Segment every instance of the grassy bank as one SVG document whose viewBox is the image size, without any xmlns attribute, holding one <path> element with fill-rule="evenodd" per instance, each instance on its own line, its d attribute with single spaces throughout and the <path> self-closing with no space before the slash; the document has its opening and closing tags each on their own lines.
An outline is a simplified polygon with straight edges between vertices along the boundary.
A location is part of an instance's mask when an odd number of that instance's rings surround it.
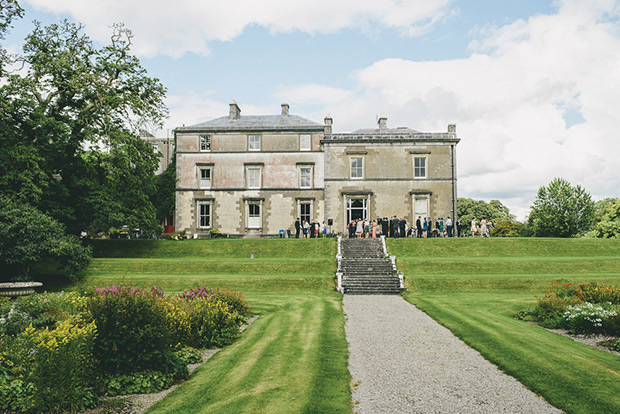
<svg viewBox="0 0 620 414">
<path fill-rule="evenodd" d="M 409 291 L 403 296 L 449 329 L 488 359 L 556 406 L 569 413 L 607 413 L 620 411 L 620 358 L 576 342 L 533 325 L 514 319 L 514 313 L 536 303 L 533 294 L 543 294 L 553 280 L 562 279 L 575 283 L 598 281 L 620 285 L 620 240 L 551 239 L 438 239 L 428 240 L 400 239 L 387 242 L 390 254 L 396 255 L 399 270 L 404 271 Z"/>
<path fill-rule="evenodd" d="M 242 291 L 259 317 L 233 345 L 228 346 L 196 371 L 192 378 L 148 411 L 155 413 L 282 413 L 301 412 L 346 413 L 351 411 L 350 378 L 347 366 L 348 351 L 341 308 L 341 296 L 334 291 L 334 283 L 336 246 L 335 239 L 303 240 L 279 239 L 215 239 L 179 241 L 131 240 L 101 241 L 94 243 L 94 258 L 83 282 L 78 288 L 116 284 L 128 284 L 145 287 L 156 284 L 170 294 L 199 285 L 234 288 Z"/>
</svg>

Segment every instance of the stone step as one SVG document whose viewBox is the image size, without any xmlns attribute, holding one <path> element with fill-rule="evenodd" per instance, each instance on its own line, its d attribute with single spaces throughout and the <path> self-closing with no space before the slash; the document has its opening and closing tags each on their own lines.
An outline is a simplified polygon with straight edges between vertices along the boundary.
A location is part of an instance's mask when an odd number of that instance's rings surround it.
<svg viewBox="0 0 620 414">
<path fill-rule="evenodd" d="M 368 295 L 375 294 L 401 294 L 400 280 L 396 270 L 391 260 L 385 256 L 381 239 L 341 239 L 339 252 L 341 257 L 338 264 L 338 272 L 342 274 L 341 286 L 343 293 L 348 294 Z"/>
<path fill-rule="evenodd" d="M 344 294 L 357 295 L 377 295 L 398 294 L 402 293 L 400 289 L 377 289 L 371 290 L 359 289 L 355 289 L 343 288 Z"/>
</svg>

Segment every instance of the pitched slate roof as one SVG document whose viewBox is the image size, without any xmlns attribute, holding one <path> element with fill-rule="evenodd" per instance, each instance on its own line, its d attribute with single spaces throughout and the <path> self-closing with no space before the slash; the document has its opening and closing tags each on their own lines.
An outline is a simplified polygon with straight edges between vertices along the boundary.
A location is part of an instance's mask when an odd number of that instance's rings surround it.
<svg viewBox="0 0 620 414">
<path fill-rule="evenodd" d="M 304 130 L 312 129 L 313 130 L 323 130 L 324 126 L 320 124 L 296 115 L 271 115 L 249 116 L 242 115 L 236 119 L 232 119 L 228 116 L 218 118 L 191 126 L 175 128 L 179 131 L 206 130 L 226 130 L 228 131 L 253 130 L 257 131 L 262 130 L 293 130 L 297 129 Z"/>
</svg>

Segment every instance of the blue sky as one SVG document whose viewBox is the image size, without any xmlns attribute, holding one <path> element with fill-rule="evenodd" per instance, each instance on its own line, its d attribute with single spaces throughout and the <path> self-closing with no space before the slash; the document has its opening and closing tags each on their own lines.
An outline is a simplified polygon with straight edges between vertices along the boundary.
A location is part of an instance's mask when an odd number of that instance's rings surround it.
<svg viewBox="0 0 620 414">
<path fill-rule="evenodd" d="M 619 196 L 620 180 L 620 146 L 616 137 L 620 103 L 620 6 L 617 0 L 507 0 L 503 1 L 399 0 L 340 0 L 261 0 L 198 1 L 120 0 L 22 0 L 27 16 L 16 24 L 4 45 L 17 51 L 22 38 L 32 29 L 32 19 L 48 23 L 64 18 L 85 23 L 85 30 L 94 40 L 106 43 L 112 23 L 123 22 L 134 32 L 135 52 L 150 75 L 159 78 L 168 89 L 169 120 L 158 135 L 165 135 L 176 126 L 189 125 L 224 115 L 232 98 L 238 102 L 244 114 L 277 114 L 280 103 L 289 102 L 292 112 L 320 122 L 328 112 L 334 119 L 334 131 L 341 132 L 374 125 L 377 114 L 386 114 L 389 126 L 406 126 L 428 132 L 443 131 L 453 122 L 462 140 L 458 148 L 459 196 L 488 200 L 499 199 L 521 218 L 525 217 L 539 187 L 560 176 L 585 187 L 596 199 Z"/>
</svg>

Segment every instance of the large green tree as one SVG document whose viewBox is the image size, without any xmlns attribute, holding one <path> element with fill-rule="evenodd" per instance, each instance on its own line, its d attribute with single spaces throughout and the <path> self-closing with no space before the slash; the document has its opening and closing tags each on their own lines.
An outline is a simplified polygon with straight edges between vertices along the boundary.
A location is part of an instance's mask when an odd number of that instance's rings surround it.
<svg viewBox="0 0 620 414">
<path fill-rule="evenodd" d="M 595 237 L 604 238 L 620 238 L 620 198 L 607 198 L 595 203 L 595 222 L 591 235 Z"/>
<path fill-rule="evenodd" d="M 159 81 L 148 76 L 136 57 L 130 53 L 132 33 L 122 25 L 113 25 L 110 43 L 98 49 L 83 32 L 81 25 L 65 21 L 45 27 L 35 21 L 35 28 L 25 41 L 22 55 L 15 59 L 24 66 L 22 70 L 4 75 L 0 89 L 0 173 L 0 190 L 36 207 L 67 225 L 69 231 L 75 233 L 85 230 L 93 232 L 106 230 L 111 226 L 125 225 L 155 232 L 158 226 L 154 207 L 150 199 L 155 192 L 154 175 L 158 160 L 151 146 L 139 138 L 139 129 L 160 126 L 168 112 L 164 104 L 165 89 Z"/>
<path fill-rule="evenodd" d="M 589 193 L 579 185 L 573 187 L 566 179 L 556 178 L 550 182 L 548 186 L 543 186 L 538 190 L 537 197 L 532 206 L 528 221 L 533 230 L 534 236 L 541 237 L 571 237 L 585 232 L 590 229 L 594 218 L 594 203 Z"/>
</svg>

